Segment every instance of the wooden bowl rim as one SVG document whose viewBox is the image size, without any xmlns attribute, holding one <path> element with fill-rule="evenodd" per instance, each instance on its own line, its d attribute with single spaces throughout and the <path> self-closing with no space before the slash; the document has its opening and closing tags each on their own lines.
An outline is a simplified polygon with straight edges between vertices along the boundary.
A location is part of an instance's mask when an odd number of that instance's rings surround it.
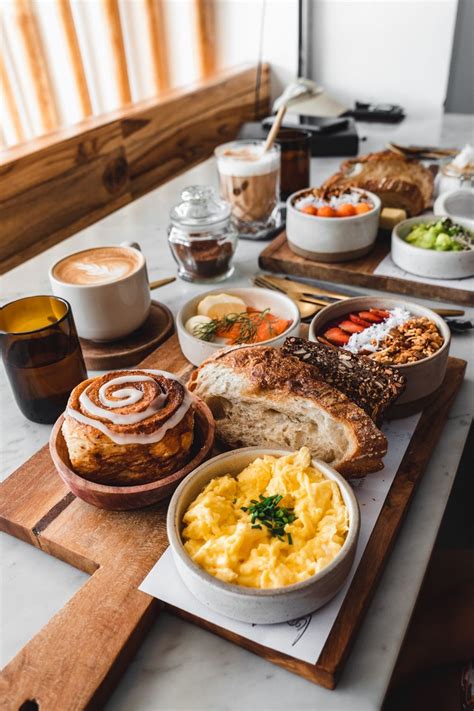
<svg viewBox="0 0 474 711">
<path fill-rule="evenodd" d="M 179 481 L 201 463 L 205 457 L 213 448 L 215 436 L 215 423 L 212 413 L 204 401 L 193 395 L 197 415 L 204 424 L 203 431 L 203 441 L 195 455 L 190 461 L 178 470 L 163 478 L 144 484 L 129 486 L 106 485 L 89 480 L 76 473 L 62 458 L 57 447 L 57 440 L 62 435 L 61 428 L 64 421 L 64 413 L 60 415 L 53 427 L 49 441 L 50 453 L 54 464 L 59 474 L 74 483 L 76 487 L 84 491 L 88 490 L 97 494 L 118 495 L 135 495 L 158 490 Z M 195 432 L 197 428 L 195 423 Z"/>
</svg>

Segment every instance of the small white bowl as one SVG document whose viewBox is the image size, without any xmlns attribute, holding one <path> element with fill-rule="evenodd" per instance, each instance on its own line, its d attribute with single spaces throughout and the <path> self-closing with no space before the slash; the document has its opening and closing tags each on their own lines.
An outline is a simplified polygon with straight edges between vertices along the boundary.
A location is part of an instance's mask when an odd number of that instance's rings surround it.
<svg viewBox="0 0 474 711">
<path fill-rule="evenodd" d="M 399 267 L 409 273 L 424 277 L 436 279 L 457 279 L 469 277 L 474 275 L 474 251 L 450 252 L 444 252 L 420 248 L 408 243 L 405 239 L 414 225 L 422 223 L 435 222 L 444 216 L 441 215 L 426 214 L 405 220 L 396 225 L 392 232 L 391 251 L 392 260 Z M 471 229 L 467 220 L 450 218 L 462 226 Z"/>
<path fill-rule="evenodd" d="M 416 317 L 423 316 L 435 322 L 444 340 L 443 344 L 439 350 L 431 356 L 416 362 L 393 366 L 406 377 L 406 389 L 394 403 L 395 409 L 408 404 L 422 408 L 443 382 L 446 372 L 451 336 L 449 328 L 443 318 L 428 308 L 402 299 L 373 295 L 375 296 L 357 297 L 338 302 L 330 305 L 321 310 L 315 317 L 311 323 L 309 331 L 309 340 L 317 342 L 317 336 L 321 334 L 326 324 L 348 313 L 377 308 L 388 310 L 398 307 L 406 309 Z"/>
<path fill-rule="evenodd" d="M 454 222 L 462 220 L 461 224 L 474 231 L 474 188 L 459 188 L 457 189 L 443 193 L 435 200 L 433 211 L 436 216 L 448 215 Z"/>
<path fill-rule="evenodd" d="M 328 478 L 337 482 L 349 514 L 349 530 L 341 550 L 332 562 L 317 574 L 300 583 L 274 589 L 257 589 L 223 582 L 206 572 L 191 559 L 184 547 L 181 536 L 183 517 L 188 507 L 212 478 L 228 474 L 236 475 L 257 458 L 266 455 L 278 457 L 288 454 L 286 450 L 249 447 L 221 454 L 195 469 L 177 488 L 170 502 L 167 517 L 167 532 L 174 561 L 184 584 L 201 603 L 224 616 L 249 623 L 266 624 L 285 622 L 310 613 L 324 605 L 337 594 L 344 584 L 352 567 L 358 540 L 360 522 L 359 507 L 353 491 L 347 481 L 328 465 L 318 460 L 313 460 L 313 464 Z"/>
<path fill-rule="evenodd" d="M 352 192 L 359 192 L 367 196 L 375 207 L 369 212 L 349 217 L 324 218 L 303 213 L 294 206 L 296 200 L 300 199 L 310 192 L 309 188 L 295 193 L 288 198 L 287 203 L 286 233 L 290 249 L 297 254 L 312 260 L 327 262 L 347 261 L 358 258 L 368 253 L 373 248 L 377 236 L 381 206 L 381 202 L 378 196 L 370 192 L 354 188 Z"/>
<path fill-rule="evenodd" d="M 226 344 L 204 341 L 194 336 L 186 330 L 185 325 L 189 318 L 197 314 L 197 308 L 200 301 L 210 294 L 219 294 L 223 293 L 239 297 L 244 301 L 247 306 L 260 310 L 270 308 L 272 313 L 280 318 L 291 321 L 290 325 L 284 333 L 274 338 L 259 342 L 255 345 L 271 345 L 277 347 L 282 345 L 287 336 L 299 336 L 300 322 L 300 315 L 296 304 L 288 297 L 282 293 L 267 289 L 259 288 L 223 288 L 200 294 L 189 301 L 179 310 L 176 320 L 178 337 L 181 349 L 186 358 L 194 365 L 198 366 L 206 359 L 225 346 Z"/>
</svg>

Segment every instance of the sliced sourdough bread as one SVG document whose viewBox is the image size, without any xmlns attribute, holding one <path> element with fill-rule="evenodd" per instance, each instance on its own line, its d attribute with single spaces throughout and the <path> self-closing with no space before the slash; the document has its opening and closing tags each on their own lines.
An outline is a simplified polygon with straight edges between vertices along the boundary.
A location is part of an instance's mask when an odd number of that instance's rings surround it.
<svg viewBox="0 0 474 711">
<path fill-rule="evenodd" d="M 382 458 L 387 450 L 387 440 L 368 415 L 338 390 L 322 381 L 316 369 L 290 355 L 284 356 L 280 350 L 266 346 L 245 346 L 221 350 L 203 363 L 191 376 L 187 387 L 206 402 L 214 414 L 218 436 L 224 445 L 233 448 L 245 446 L 284 447 L 294 450 L 306 445 L 315 457 L 327 462 L 346 477 L 359 477 L 383 468 Z"/>
</svg>

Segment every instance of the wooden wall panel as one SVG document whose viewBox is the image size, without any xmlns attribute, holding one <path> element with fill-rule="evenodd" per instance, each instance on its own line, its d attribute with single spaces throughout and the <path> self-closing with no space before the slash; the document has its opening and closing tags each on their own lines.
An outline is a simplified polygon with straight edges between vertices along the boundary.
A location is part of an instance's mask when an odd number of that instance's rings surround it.
<svg viewBox="0 0 474 711">
<path fill-rule="evenodd" d="M 194 0 L 196 19 L 197 46 L 199 59 L 201 76 L 205 78 L 213 75 L 216 70 L 217 41 L 215 25 L 215 0 Z"/>
<path fill-rule="evenodd" d="M 23 48 L 25 65 L 24 69 L 30 75 L 40 115 L 42 130 L 46 132 L 56 129 L 59 124 L 59 116 L 52 81 L 48 67 L 43 43 L 32 0 L 15 0 L 16 21 L 22 42 Z"/>
<path fill-rule="evenodd" d="M 57 0 L 60 21 L 66 41 L 75 83 L 83 117 L 89 117 L 92 113 L 92 106 L 83 61 L 71 6 L 71 0 Z"/>
<path fill-rule="evenodd" d="M 170 75 L 168 51 L 168 46 L 166 37 L 165 16 L 163 0 L 144 0 L 144 8 L 147 20 L 147 26 L 149 34 L 156 94 L 166 90 L 170 87 Z"/>
<path fill-rule="evenodd" d="M 0 272 L 4 272 L 135 199 L 198 162 L 210 156 L 215 146 L 235 137 L 242 122 L 255 119 L 255 93 L 256 71 L 254 67 L 229 71 L 210 81 L 201 82 L 190 89 L 167 92 L 162 99 L 144 102 L 120 110 L 99 119 L 89 119 L 75 127 L 5 152 L 5 162 L 0 167 Z M 261 109 L 263 116 L 269 109 L 269 69 L 264 67 L 261 90 Z"/>
<path fill-rule="evenodd" d="M 25 140 L 25 134 L 17 104 L 3 59 L 0 56 L 0 96 L 3 103 L 2 109 L 9 115 L 16 138 L 19 143 Z"/>
<path fill-rule="evenodd" d="M 102 0 L 105 15 L 106 27 L 108 28 L 109 38 L 115 69 L 113 76 L 116 82 L 119 101 L 119 105 L 123 106 L 131 101 L 131 92 L 128 74 L 127 60 L 122 29 L 119 6 L 118 0 Z"/>
</svg>

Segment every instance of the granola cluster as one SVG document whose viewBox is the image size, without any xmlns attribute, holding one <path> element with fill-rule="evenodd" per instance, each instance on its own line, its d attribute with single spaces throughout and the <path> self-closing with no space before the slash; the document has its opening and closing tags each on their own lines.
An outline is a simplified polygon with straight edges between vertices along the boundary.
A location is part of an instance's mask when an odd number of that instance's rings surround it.
<svg viewBox="0 0 474 711">
<path fill-rule="evenodd" d="M 430 356 L 440 349 L 444 341 L 435 323 L 426 317 L 418 317 L 409 320 L 393 329 L 379 345 L 379 350 L 371 355 L 372 359 L 382 363 L 389 363 L 398 365 L 415 362 Z"/>
</svg>

